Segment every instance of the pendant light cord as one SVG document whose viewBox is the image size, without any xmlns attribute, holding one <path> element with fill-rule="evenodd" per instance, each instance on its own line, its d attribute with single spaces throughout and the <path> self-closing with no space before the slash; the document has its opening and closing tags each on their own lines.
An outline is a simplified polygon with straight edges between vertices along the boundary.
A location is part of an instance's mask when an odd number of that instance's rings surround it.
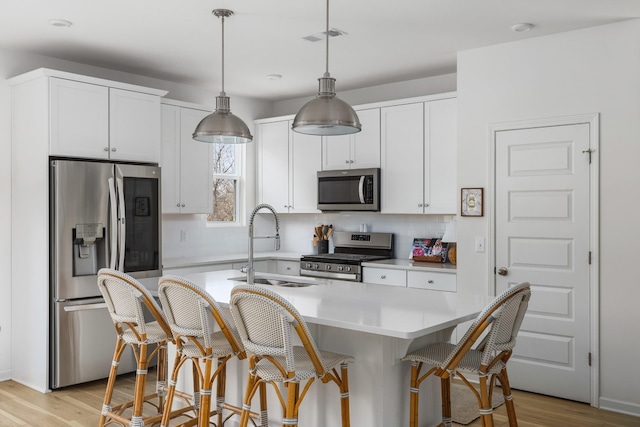
<svg viewBox="0 0 640 427">
<path fill-rule="evenodd" d="M 224 33 L 225 35 L 224 28 L 225 16 L 223 15 L 221 16 L 222 24 L 222 76 L 222 88 L 221 95 L 225 97 L 224 83 L 225 85 L 225 73 L 224 75 L 225 67 L 225 50 Z"/>
<path fill-rule="evenodd" d="M 329 0 L 327 0 L 326 3 L 326 67 L 325 76 L 328 77 L 329 75 Z"/>
</svg>

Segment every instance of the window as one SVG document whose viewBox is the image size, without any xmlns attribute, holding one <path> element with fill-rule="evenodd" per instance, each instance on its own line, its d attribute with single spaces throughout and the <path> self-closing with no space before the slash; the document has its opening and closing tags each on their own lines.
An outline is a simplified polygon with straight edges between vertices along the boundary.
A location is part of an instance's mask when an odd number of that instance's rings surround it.
<svg viewBox="0 0 640 427">
<path fill-rule="evenodd" d="M 237 144 L 214 144 L 213 149 L 213 212 L 206 217 L 208 221 L 223 223 L 232 223 L 238 221 L 238 217 L 241 176 L 241 145 Z"/>
</svg>

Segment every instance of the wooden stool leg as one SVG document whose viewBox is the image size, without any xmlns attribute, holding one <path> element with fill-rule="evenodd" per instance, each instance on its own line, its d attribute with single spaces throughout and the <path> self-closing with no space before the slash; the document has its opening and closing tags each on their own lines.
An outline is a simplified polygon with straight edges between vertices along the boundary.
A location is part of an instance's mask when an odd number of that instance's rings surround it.
<svg viewBox="0 0 640 427">
<path fill-rule="evenodd" d="M 284 417 L 283 418 L 283 425 L 290 426 L 298 426 L 298 416 L 297 406 L 299 394 L 299 382 L 291 382 L 286 383 L 287 393 L 287 400 Z"/>
<path fill-rule="evenodd" d="M 451 399 L 451 376 L 447 374 L 446 378 L 441 376 L 441 388 L 442 410 L 442 424 L 446 427 L 451 427 L 452 420 Z"/>
<path fill-rule="evenodd" d="M 493 409 L 490 395 L 489 391 L 490 387 L 487 380 L 489 378 L 485 375 L 479 377 L 479 383 L 481 399 L 481 404 L 479 410 L 481 417 L 483 427 L 493 427 Z"/>
<path fill-rule="evenodd" d="M 239 427 L 247 427 L 249 421 L 250 415 L 251 402 L 254 392 L 254 388 L 256 387 L 256 383 L 259 379 L 257 377 L 254 373 L 250 371 L 247 381 L 244 400 L 242 408 L 241 416 L 239 424 Z M 261 387 L 261 405 L 262 403 L 262 387 L 265 385 L 262 383 L 258 386 Z"/>
<path fill-rule="evenodd" d="M 409 423 L 410 427 L 418 427 L 418 412 L 419 390 L 418 378 L 421 366 L 422 365 L 415 361 L 411 363 L 410 391 L 410 406 Z"/>
<path fill-rule="evenodd" d="M 219 372 L 217 376 L 216 385 L 216 402 L 217 422 L 217 426 L 222 427 L 223 419 L 223 405 L 225 401 L 226 385 L 226 359 L 218 359 L 218 366 Z"/>
<path fill-rule="evenodd" d="M 138 365 L 136 373 L 135 388 L 133 403 L 133 409 L 130 426 L 131 427 L 143 426 L 144 424 L 142 417 L 146 379 L 148 371 L 147 348 L 147 344 L 143 343 L 138 346 L 139 356 Z"/>
<path fill-rule="evenodd" d="M 181 355 L 177 351 L 175 358 L 171 375 L 171 378 L 169 382 L 163 415 L 161 423 L 161 427 L 167 427 L 169 424 L 170 416 L 172 409 L 173 401 L 175 393 L 175 389 L 177 382 L 178 375 L 180 368 Z"/>
<path fill-rule="evenodd" d="M 341 366 L 341 377 L 340 392 L 342 419 L 342 427 L 350 427 L 350 406 L 349 395 L 348 372 L 348 365 L 344 362 Z"/>
<path fill-rule="evenodd" d="M 511 390 L 507 372 L 506 366 L 498 376 L 503 392 L 503 394 L 508 416 L 509 424 L 510 427 L 516 427 L 518 426 L 514 404 Z"/>
<path fill-rule="evenodd" d="M 211 358 L 204 358 L 204 367 L 202 388 L 200 390 L 200 409 L 198 427 L 208 427 L 209 423 L 211 404 L 212 385 L 211 378 L 212 361 Z"/>
<path fill-rule="evenodd" d="M 103 427 L 107 421 L 106 413 L 111 411 L 111 401 L 115 385 L 120 359 L 124 350 L 126 345 L 120 336 L 118 336 L 115 347 L 112 363 L 111 365 L 102 408 L 101 415 L 99 421 L 99 427 Z"/>
<path fill-rule="evenodd" d="M 259 385 L 260 413 L 260 427 L 268 427 L 268 420 L 267 397 L 267 392 L 266 385 L 262 380 Z"/>
<path fill-rule="evenodd" d="M 157 343 L 158 347 L 157 357 L 156 374 L 157 375 L 156 382 L 156 393 L 158 397 L 158 413 L 164 413 L 166 383 L 168 367 L 167 356 L 167 343 L 165 342 Z"/>
</svg>

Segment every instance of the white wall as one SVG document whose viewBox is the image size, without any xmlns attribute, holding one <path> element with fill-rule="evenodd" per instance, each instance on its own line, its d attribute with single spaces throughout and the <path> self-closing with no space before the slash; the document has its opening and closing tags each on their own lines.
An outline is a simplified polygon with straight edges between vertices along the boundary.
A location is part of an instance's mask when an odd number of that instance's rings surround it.
<svg viewBox="0 0 640 427">
<path fill-rule="evenodd" d="M 169 90 L 168 98 L 214 106 L 216 93 L 199 88 L 135 75 L 114 70 L 104 69 L 43 56 L 0 49 L 0 148 L 3 154 L 0 158 L 0 197 L 5 203 L 0 204 L 0 271 L 5 279 L 0 283 L 0 350 L 0 381 L 11 377 L 11 282 L 5 278 L 11 277 L 11 206 L 7 201 L 11 200 L 11 140 L 10 136 L 11 126 L 11 91 L 5 79 L 38 68 L 44 67 L 139 85 Z M 232 96 L 232 112 L 245 120 L 253 133 L 253 119 L 266 116 L 271 109 L 271 103 Z M 255 179 L 255 165 L 253 144 L 247 147 L 248 165 L 248 180 L 252 183 Z M 254 199 L 253 186 L 250 186 L 249 198 Z M 214 235 L 214 245 L 217 240 Z"/>
<path fill-rule="evenodd" d="M 633 196 L 633 186 L 640 182 L 640 99 L 640 20 L 620 23 L 462 52 L 458 56 L 458 83 L 459 133 L 458 186 L 463 187 L 489 187 L 489 146 L 488 125 L 492 123 L 600 112 L 600 178 L 600 360 L 600 406 L 640 415 L 640 371 L 637 364 L 640 359 L 640 341 L 634 332 L 640 322 L 640 287 L 637 282 L 640 230 L 635 215 L 640 209 L 640 199 Z M 457 223 L 458 243 L 458 289 L 488 290 L 488 270 L 490 250 L 483 254 L 473 252 L 474 236 L 489 236 L 489 216 L 481 218 L 459 218 Z"/>
</svg>

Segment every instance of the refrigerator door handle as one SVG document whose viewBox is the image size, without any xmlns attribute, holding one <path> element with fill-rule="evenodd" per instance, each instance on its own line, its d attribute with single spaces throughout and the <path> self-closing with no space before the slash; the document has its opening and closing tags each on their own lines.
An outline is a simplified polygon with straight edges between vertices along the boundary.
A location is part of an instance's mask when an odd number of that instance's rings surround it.
<svg viewBox="0 0 640 427">
<path fill-rule="evenodd" d="M 126 213 L 124 197 L 124 192 L 123 183 L 122 179 L 118 178 L 116 180 L 117 187 L 119 200 L 118 207 L 119 205 L 119 222 L 118 220 L 119 228 L 118 232 L 119 248 L 119 257 L 118 270 L 124 272 L 125 243 L 126 237 Z"/>
<path fill-rule="evenodd" d="M 107 304 L 103 302 L 101 303 L 96 303 L 86 304 L 76 305 L 66 306 L 62 309 L 66 312 L 73 312 L 78 311 L 91 310 L 107 308 Z"/>
<path fill-rule="evenodd" d="M 110 229 L 111 233 L 110 242 L 110 269 L 116 269 L 117 252 L 118 232 L 117 225 L 118 221 L 117 212 L 117 205 L 116 192 L 113 178 L 108 179 L 110 202 Z"/>
</svg>

